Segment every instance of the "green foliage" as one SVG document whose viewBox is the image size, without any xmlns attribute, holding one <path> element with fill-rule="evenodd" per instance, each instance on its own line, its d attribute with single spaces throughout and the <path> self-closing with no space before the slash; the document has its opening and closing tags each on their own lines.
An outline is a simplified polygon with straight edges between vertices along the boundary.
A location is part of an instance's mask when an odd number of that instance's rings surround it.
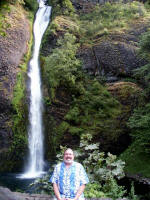
<svg viewBox="0 0 150 200">
<path fill-rule="evenodd" d="M 103 186 L 103 190 L 106 194 L 108 198 L 109 197 L 115 200 L 115 199 L 124 197 L 124 195 L 125 195 L 127 191 L 125 190 L 124 186 L 120 186 L 118 185 L 116 180 L 113 178 L 111 178 L 110 181 Z"/>
<path fill-rule="evenodd" d="M 10 5 L 7 3 L 9 2 L 3 1 L 1 2 L 0 3 L 0 36 L 4 36 L 2 37 L 6 36 L 6 31 L 5 31 L 9 26 L 10 28 L 10 24 L 7 22 L 6 15 L 7 14 L 10 12 Z"/>
<path fill-rule="evenodd" d="M 50 174 L 53 172 L 50 170 L 48 173 L 41 178 L 39 178 L 35 179 L 35 180 L 34 182 L 30 184 L 30 186 L 34 192 L 35 193 L 46 194 L 50 195 L 49 194 L 53 195 L 54 194 L 52 185 L 49 183 Z M 52 169 L 54 168 L 50 168 Z"/>
<path fill-rule="evenodd" d="M 107 155 L 107 157 L 106 157 L 104 152 L 100 152 L 99 149 L 99 143 L 93 144 L 91 144 L 92 138 L 93 137 L 89 134 L 84 134 L 81 136 L 80 147 L 79 151 L 77 151 L 76 156 L 78 159 L 79 160 L 83 160 L 80 158 L 84 158 L 84 160 L 82 162 L 91 180 L 91 181 L 106 182 L 110 180 L 113 178 L 121 179 L 124 175 L 123 169 L 125 164 L 126 163 L 120 160 L 119 159 L 118 161 L 116 156 L 109 153 Z"/>
<path fill-rule="evenodd" d="M 77 160 L 83 164 L 86 171 L 90 180 L 90 184 L 87 185 L 85 191 L 85 197 L 88 198 L 110 197 L 114 199 L 121 197 L 123 197 L 126 192 L 126 191 L 123 186 L 119 186 L 117 183 L 116 179 L 120 179 L 124 177 L 124 170 L 125 162 L 119 160 L 118 161 L 116 156 L 109 153 L 108 152 L 107 157 L 104 152 L 100 152 L 99 149 L 99 143 L 93 144 L 91 144 L 92 137 L 90 134 L 86 134 L 81 136 L 80 148 L 75 151 L 74 152 L 76 160 Z M 61 146 L 61 148 L 60 146 L 61 152 L 57 155 L 58 161 L 62 161 L 63 157 L 63 153 L 66 148 Z"/>
<path fill-rule="evenodd" d="M 115 179 L 115 178 L 119 179 L 123 177 L 124 175 L 123 169 L 125 163 L 120 160 L 117 161 L 117 160 L 116 156 L 112 155 L 113 154 L 108 153 L 107 157 L 106 157 L 104 152 L 100 152 L 99 149 L 98 144 L 90 144 L 90 141 L 92 138 L 90 134 L 84 135 L 81 140 L 80 149 L 74 151 L 76 159 L 80 161 L 82 160 L 82 164 L 83 164 L 87 172 L 90 179 L 90 184 L 87 185 L 85 191 L 85 197 L 88 198 L 110 197 L 114 199 L 121 197 L 123 197 L 126 192 L 126 191 L 123 187 L 118 185 Z M 50 176 L 48 172 L 48 175 L 47 175 L 42 178 L 35 181 L 32 185 L 33 186 L 39 190 L 37 191 L 43 192 L 50 193 L 52 188 L 50 186 L 48 182 Z M 66 149 L 66 147 L 60 146 L 61 152 L 57 155 L 57 159 L 62 162 L 64 152 Z M 50 169 L 53 170 L 53 168 Z"/>
<path fill-rule="evenodd" d="M 20 116 L 21 116 L 21 112 L 22 102 L 24 95 L 24 89 L 26 89 L 22 87 L 24 84 L 23 79 L 23 75 L 20 71 L 17 76 L 17 83 L 14 89 L 14 96 L 12 102 L 14 108 L 17 115 Z"/>
<path fill-rule="evenodd" d="M 69 0 L 49 0 L 48 2 L 51 6 L 52 4 L 53 9 L 52 12 L 54 18 L 54 15 L 62 14 L 65 15 L 72 15 L 75 11 L 71 1 Z"/>
<path fill-rule="evenodd" d="M 24 57 L 24 59 L 22 63 L 19 67 L 19 71 L 17 75 L 17 78 L 13 93 L 12 104 L 13 108 L 12 125 L 13 134 L 13 138 L 9 153 L 12 161 L 14 161 L 14 164 L 10 167 L 18 167 L 16 161 L 22 161 L 27 149 L 27 133 L 26 135 L 27 129 L 27 107 L 25 95 L 25 81 L 27 66 L 31 53 L 32 39 L 33 39 L 31 35 L 31 38 L 28 44 L 28 51 Z"/>
<path fill-rule="evenodd" d="M 75 57 L 78 45 L 79 44 L 75 44 L 75 40 L 76 40 L 75 36 L 72 35 L 68 33 L 64 36 L 64 39 L 62 39 L 58 40 L 58 43 L 59 47 L 53 50 L 53 52 L 50 56 L 46 57 L 45 61 L 44 72 L 46 77 L 45 77 L 49 86 L 52 99 L 55 97 L 55 91 L 59 85 L 63 84 L 64 85 L 67 87 L 71 87 L 74 86 L 78 69 L 80 66 L 81 65 L 79 60 Z"/>
<path fill-rule="evenodd" d="M 140 51 L 139 52 L 141 56 L 150 61 L 150 54 L 149 56 L 150 50 L 150 43 L 149 45 L 150 37 L 150 31 L 146 32 L 141 36 L 141 37 L 139 45 L 140 47 Z"/>
<path fill-rule="evenodd" d="M 120 179 L 124 177 L 124 171 L 123 171 L 125 164 L 126 163 L 120 160 L 119 159 L 118 161 L 116 156 L 109 153 L 108 152 L 107 157 L 104 152 L 100 152 L 99 149 L 99 145 L 98 143 L 94 144 L 91 144 L 92 137 L 90 134 L 86 134 L 81 136 L 80 148 L 76 153 L 77 158 L 78 156 L 78 160 L 82 160 L 83 165 L 87 172 L 90 179 L 91 185 L 91 189 L 87 190 L 86 191 L 85 195 L 87 195 L 86 197 L 96 198 L 103 197 L 110 197 L 114 199 L 118 198 L 123 197 L 126 192 L 126 191 L 123 186 L 119 186 L 117 183 L 116 179 Z"/>
<path fill-rule="evenodd" d="M 38 5 L 37 0 L 23 0 L 24 2 L 24 7 L 30 10 L 35 12 L 35 11 L 38 7 Z"/>
<path fill-rule="evenodd" d="M 24 0 L 1 0 L 0 5 L 0 6 L 6 4 L 24 4 Z"/>
<path fill-rule="evenodd" d="M 128 197 L 132 200 L 139 200 L 139 198 L 138 198 L 136 194 L 135 196 L 135 193 L 134 182 L 132 182 L 131 185 L 130 196 Z"/>
<path fill-rule="evenodd" d="M 57 46 L 49 56 L 45 58 L 44 68 L 43 73 L 44 80 L 47 85 L 52 103 L 56 101 L 56 97 L 55 95 L 57 91 L 60 87 L 64 87 L 72 98 L 72 102 L 69 110 L 65 116 L 63 122 L 56 129 L 57 134 L 62 137 L 65 132 L 69 132 L 73 135 L 79 136 L 87 132 L 94 136 L 96 141 L 100 137 L 105 137 L 109 141 L 117 139 L 120 133 L 120 131 L 117 117 L 119 116 L 121 109 L 120 105 L 110 94 L 105 87 L 100 84 L 97 80 L 93 80 L 82 72 L 80 60 L 76 58 L 76 51 L 79 46 L 76 42 L 76 37 L 68 33 L 63 36 L 65 37 L 58 40 Z"/>
<path fill-rule="evenodd" d="M 64 9 L 65 9 L 64 14 L 68 14 L 72 12 L 74 12 L 74 8 L 70 0 L 62 0 L 62 5 Z"/>
<path fill-rule="evenodd" d="M 114 139 L 115 140 L 118 136 L 120 132 L 119 128 L 117 128 L 118 123 L 117 118 L 120 112 L 119 105 L 119 103 L 114 99 L 113 99 L 109 93 L 98 81 L 94 80 L 89 80 L 85 78 L 85 82 L 80 82 L 79 85 L 76 82 L 76 86 L 80 93 L 80 96 L 79 94 L 75 96 L 74 95 L 74 100 L 68 112 L 65 117 L 65 119 L 70 125 L 67 130 L 71 133 L 78 133 L 78 135 L 89 133 L 97 138 L 101 135 L 101 137 L 105 137 L 106 140 L 110 140 Z"/>
<path fill-rule="evenodd" d="M 150 47 L 149 43 L 150 39 L 150 31 L 146 32 L 141 36 L 141 37 L 139 45 L 140 48 L 139 51 L 140 56 L 148 61 L 148 64 L 145 65 L 135 70 L 134 71 L 134 75 L 137 80 L 145 86 L 144 93 L 145 91 L 146 95 L 150 95 L 150 86 L 149 82 L 150 78 Z"/>
<path fill-rule="evenodd" d="M 146 105 L 135 110 L 134 113 L 129 120 L 129 122 L 128 124 L 131 129 L 131 134 L 133 138 L 137 145 L 139 145 L 143 148 L 140 149 L 144 152 L 148 153 L 150 150 L 150 103 L 146 104 Z"/>
<path fill-rule="evenodd" d="M 118 157 L 121 159 L 125 161 L 126 162 L 125 171 L 131 174 L 139 174 L 144 177 L 149 177 L 150 179 L 150 158 L 149 154 L 145 154 L 145 152 L 143 152 L 143 148 L 138 144 L 135 142 L 134 142 Z"/>
<path fill-rule="evenodd" d="M 103 198 L 101 197 L 106 198 L 107 196 L 106 195 L 102 190 L 102 185 L 99 183 L 100 184 L 96 183 L 90 183 L 88 184 L 87 184 L 85 189 L 84 194 L 86 198 Z"/>
<path fill-rule="evenodd" d="M 25 151 L 27 144 L 26 129 L 26 125 L 25 121 L 26 117 L 25 118 L 26 112 L 26 108 L 24 103 L 24 99 L 25 87 L 22 86 L 25 85 L 23 76 L 24 76 L 23 72 L 19 72 L 17 76 L 17 82 L 14 89 L 14 94 L 12 102 L 13 107 L 14 111 L 13 120 L 13 132 L 14 136 L 13 137 L 13 141 L 11 147 L 10 152 L 14 154 L 14 156 L 18 159 L 22 159 L 22 157 Z"/>
<path fill-rule="evenodd" d="M 139 108 L 135 109 L 133 114 L 129 120 L 129 122 L 128 124 L 131 130 L 131 135 L 133 139 L 135 144 L 140 146 L 141 147 L 140 150 L 145 153 L 149 153 L 150 149 L 150 139 L 149 141 L 150 133 L 150 125 L 149 127 L 150 119 L 150 105 L 148 102 L 147 104 L 143 102 L 143 103 Z M 141 83 L 144 85 L 143 95 L 146 97 L 150 95 L 150 56 L 149 58 L 150 48 L 149 44 L 150 40 L 150 32 L 148 31 L 142 35 L 139 46 L 140 46 L 140 50 L 139 51 L 140 55 L 148 61 L 148 64 L 139 68 L 135 70 L 134 69 L 135 74 L 135 78 Z M 146 98 L 145 97 L 145 102 L 146 102 Z"/>
<path fill-rule="evenodd" d="M 38 8 L 38 4 L 36 0 L 8 0 L 4 2 L 7 2 L 5 3 L 10 3 L 15 5 L 19 4 L 24 6 L 26 8 L 30 10 L 34 11 Z M 3 2 L 5 1 L 1 1 Z"/>
<path fill-rule="evenodd" d="M 93 11 L 87 14 L 84 14 L 81 18 L 81 32 L 85 34 L 84 36 L 86 37 L 86 35 L 90 37 L 92 36 L 96 36 L 98 34 L 106 35 L 108 34 L 110 30 L 115 30 L 126 27 L 131 20 L 139 18 L 144 16 L 146 12 L 142 3 L 141 3 L 134 1 L 135 2 L 130 2 L 125 4 L 121 2 L 117 3 L 105 3 L 104 5 L 100 6 L 97 5 Z"/>
</svg>

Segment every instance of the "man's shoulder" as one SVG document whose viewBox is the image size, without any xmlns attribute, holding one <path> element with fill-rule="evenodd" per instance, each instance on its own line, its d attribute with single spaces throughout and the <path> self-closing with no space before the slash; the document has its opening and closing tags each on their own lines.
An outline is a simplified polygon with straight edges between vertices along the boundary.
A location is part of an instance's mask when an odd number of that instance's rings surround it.
<svg viewBox="0 0 150 200">
<path fill-rule="evenodd" d="M 77 167 L 82 168 L 83 167 L 81 163 L 77 162 L 74 161 L 74 165 Z"/>
<path fill-rule="evenodd" d="M 55 168 L 60 168 L 63 162 L 59 162 L 61 163 L 56 164 Z"/>
</svg>

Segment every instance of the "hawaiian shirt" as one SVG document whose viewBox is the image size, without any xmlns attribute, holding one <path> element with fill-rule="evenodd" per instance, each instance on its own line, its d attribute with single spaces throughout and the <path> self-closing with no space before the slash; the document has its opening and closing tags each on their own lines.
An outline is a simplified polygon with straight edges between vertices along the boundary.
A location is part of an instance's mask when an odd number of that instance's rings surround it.
<svg viewBox="0 0 150 200">
<path fill-rule="evenodd" d="M 89 180 L 83 167 L 80 163 L 74 162 L 73 161 L 72 165 L 68 168 L 67 169 L 64 162 L 57 164 L 55 168 L 51 178 L 50 177 L 50 181 L 51 183 L 55 183 L 59 186 L 58 187 L 61 197 L 65 198 L 69 198 L 73 199 L 75 197 L 78 190 L 81 185 L 86 184 L 90 181 Z M 82 193 L 78 200 L 83 200 L 84 198 L 84 194 Z"/>
</svg>

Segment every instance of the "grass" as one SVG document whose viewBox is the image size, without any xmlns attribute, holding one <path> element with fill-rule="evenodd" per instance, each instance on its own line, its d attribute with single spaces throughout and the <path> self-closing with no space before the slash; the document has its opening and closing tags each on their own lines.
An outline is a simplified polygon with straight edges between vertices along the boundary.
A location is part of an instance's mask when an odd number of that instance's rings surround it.
<svg viewBox="0 0 150 200">
<path fill-rule="evenodd" d="M 80 31 L 82 32 L 83 37 L 85 37 L 88 39 L 92 39 L 99 35 L 106 35 L 113 31 L 119 31 L 125 29 L 127 29 L 130 23 L 134 20 L 140 19 L 146 16 L 147 14 L 146 9 L 145 9 L 143 4 L 138 2 L 133 2 L 125 4 L 121 3 L 113 3 L 115 4 L 107 3 L 102 6 L 96 6 L 92 13 L 85 14 L 80 17 L 81 23 L 81 27 Z"/>
<path fill-rule="evenodd" d="M 79 15 L 75 14 L 68 16 L 60 14 L 61 15 L 53 17 L 53 19 L 51 23 L 50 28 L 47 32 L 48 34 L 48 32 L 55 35 L 60 32 L 67 32 L 71 33 L 75 35 L 79 38 L 79 42 L 82 44 L 91 45 L 101 38 L 101 36 L 106 36 L 110 33 L 114 32 L 118 32 L 120 33 L 128 29 L 132 22 L 133 24 L 138 23 L 140 19 L 141 20 L 146 20 L 149 15 L 147 9 L 145 9 L 144 4 L 139 2 L 134 1 L 136 2 L 130 2 L 125 4 L 120 2 L 111 4 L 112 3 L 107 3 L 103 5 L 100 6 L 98 5 L 94 8 L 92 12 L 84 14 L 85 15 Z"/>
<path fill-rule="evenodd" d="M 147 154 L 142 152 L 140 146 L 133 143 L 125 152 L 121 154 L 119 158 L 125 161 L 126 162 L 125 171 L 126 172 L 132 174 L 138 174 L 143 176 L 144 177 L 150 178 L 150 156 Z"/>
</svg>

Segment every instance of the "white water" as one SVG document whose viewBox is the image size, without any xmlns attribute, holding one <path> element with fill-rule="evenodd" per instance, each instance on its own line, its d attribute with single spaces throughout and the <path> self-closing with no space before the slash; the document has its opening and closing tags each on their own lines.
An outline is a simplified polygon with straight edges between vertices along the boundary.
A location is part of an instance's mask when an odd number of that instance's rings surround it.
<svg viewBox="0 0 150 200">
<path fill-rule="evenodd" d="M 42 106 L 43 108 L 42 101 L 41 80 L 40 78 L 39 53 L 42 37 L 48 25 L 50 18 L 51 11 L 51 7 L 45 5 L 45 1 L 43 0 L 38 0 L 39 6 L 39 8 L 36 14 L 36 15 L 33 28 L 34 38 L 34 47 L 33 56 L 29 63 L 29 71 L 28 75 L 30 78 L 30 99 L 29 120 L 28 140 L 29 152 L 29 160 L 27 163 L 26 169 L 25 173 L 21 175 L 21 178 L 33 178 L 41 176 L 44 172 L 44 155 L 43 140 L 42 115 Z"/>
</svg>

